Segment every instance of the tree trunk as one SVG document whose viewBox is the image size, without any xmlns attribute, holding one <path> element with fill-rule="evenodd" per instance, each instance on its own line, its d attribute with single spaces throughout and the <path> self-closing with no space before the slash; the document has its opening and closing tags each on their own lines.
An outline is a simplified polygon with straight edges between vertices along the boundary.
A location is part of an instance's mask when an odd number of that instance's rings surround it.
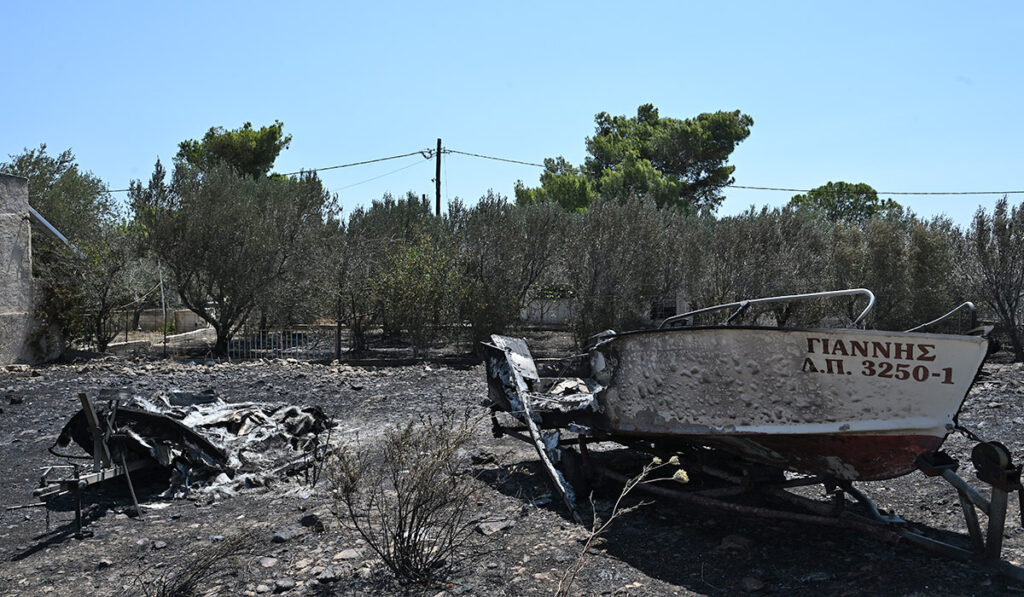
<svg viewBox="0 0 1024 597">
<path fill-rule="evenodd" d="M 1024 362 L 1024 344 L 1021 339 L 1020 334 L 1015 325 L 1011 328 L 1008 328 L 1007 333 L 1009 337 L 1014 354 L 1014 362 Z"/>
<path fill-rule="evenodd" d="M 228 341 L 226 328 L 223 332 L 220 328 L 215 328 L 217 332 L 217 336 L 213 351 L 213 356 L 218 357 L 223 357 L 227 356 Z"/>
</svg>

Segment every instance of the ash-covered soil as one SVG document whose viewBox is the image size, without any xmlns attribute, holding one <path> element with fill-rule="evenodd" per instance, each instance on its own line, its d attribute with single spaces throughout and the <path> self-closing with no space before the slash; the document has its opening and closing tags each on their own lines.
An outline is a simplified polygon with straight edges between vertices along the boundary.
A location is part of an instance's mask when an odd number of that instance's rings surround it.
<svg viewBox="0 0 1024 597">
<path fill-rule="evenodd" d="M 155 595 L 159 580 L 183 573 L 182 566 L 241 537 L 236 556 L 223 556 L 198 589 L 198 595 L 354 595 L 399 593 L 361 539 L 333 516 L 325 480 L 310 488 L 302 474 L 216 502 L 163 499 L 160 475 L 136 476 L 144 515 L 131 518 L 126 484 L 116 481 L 85 491 L 88 538 L 73 539 L 74 515 L 70 499 L 55 500 L 50 508 L 6 509 L 31 502 L 43 466 L 67 463 L 47 453 L 67 419 L 78 409 L 77 393 L 116 387 L 144 396 L 170 390 L 197 392 L 212 388 L 227 401 L 269 401 L 319 406 L 338 420 L 336 439 L 371 441 L 384 429 L 446 406 L 466 407 L 483 416 L 486 391 L 483 366 L 426 365 L 372 368 L 279 361 L 235 363 L 107 357 L 76 364 L 0 372 L 0 595 Z M 1024 593 L 1024 586 L 981 567 L 943 558 L 907 544 L 887 545 L 856 532 L 748 517 L 661 500 L 623 515 L 587 555 L 573 592 L 582 595 L 1000 595 Z M 493 438 L 488 418 L 482 416 L 470 450 L 479 491 L 474 514 L 491 525 L 475 530 L 458 572 L 441 585 L 411 590 L 426 595 L 534 595 L 555 593 L 563 571 L 578 557 L 586 533 L 551 496 L 531 447 L 510 437 Z M 1024 453 L 1024 372 L 1018 365 L 989 364 L 964 407 L 960 422 L 984 438 L 1002 441 L 1019 459 Z M 941 480 L 914 474 L 896 480 L 859 484 L 880 507 L 935 529 L 963 530 L 962 516 L 955 492 Z M 1015 495 L 1011 497 L 1003 556 L 1013 563 L 1024 564 L 1024 536 Z M 961 475 L 975 482 L 968 453 L 974 442 L 953 434 L 944 447 L 962 463 Z M 614 489 L 596 495 L 597 512 L 607 512 L 617 493 Z"/>
</svg>

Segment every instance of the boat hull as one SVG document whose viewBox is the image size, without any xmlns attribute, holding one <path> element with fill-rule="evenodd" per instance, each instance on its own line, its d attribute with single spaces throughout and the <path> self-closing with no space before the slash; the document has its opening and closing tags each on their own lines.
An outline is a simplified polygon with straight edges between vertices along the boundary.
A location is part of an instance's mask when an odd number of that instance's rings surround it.
<svg viewBox="0 0 1024 597">
<path fill-rule="evenodd" d="M 667 441 L 683 441 L 723 449 L 750 460 L 810 474 L 821 474 L 845 480 L 876 480 L 900 476 L 915 470 L 918 456 L 938 449 L 955 423 L 956 416 L 987 353 L 987 341 L 979 337 L 850 330 L 792 330 L 772 328 L 691 328 L 676 330 L 626 333 L 599 343 L 590 353 L 592 376 L 604 387 L 597 395 L 599 427 L 611 434 Z"/>
</svg>

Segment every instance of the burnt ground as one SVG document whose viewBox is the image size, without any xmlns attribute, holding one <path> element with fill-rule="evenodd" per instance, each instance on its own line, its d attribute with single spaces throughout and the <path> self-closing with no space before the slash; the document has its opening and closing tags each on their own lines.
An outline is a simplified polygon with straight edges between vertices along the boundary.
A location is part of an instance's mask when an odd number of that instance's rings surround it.
<svg viewBox="0 0 1024 597">
<path fill-rule="evenodd" d="M 213 503 L 160 498 L 161 476 L 135 480 L 145 506 L 141 519 L 128 516 L 130 499 L 119 482 L 85 491 L 89 538 L 71 538 L 74 516 L 69 499 L 54 501 L 50 508 L 5 509 L 9 506 L 31 503 L 41 466 L 64 463 L 46 452 L 67 419 L 78 409 L 76 394 L 121 386 L 143 396 L 170 389 L 197 391 L 212 388 L 227 401 L 262 400 L 320 406 L 339 421 L 338 438 L 370 441 L 384 429 L 446 406 L 467 407 L 483 416 L 486 391 L 483 366 L 424 365 L 377 367 L 274 361 L 235 363 L 130 357 L 108 357 L 0 373 L 0 595 L 155 595 L 159 579 L 181 574 L 182 565 L 239 537 L 245 540 L 235 555 L 218 562 L 215 574 L 200 584 L 199 594 L 361 595 L 398 593 L 358 535 L 334 518 L 324 481 L 312 488 L 299 476 Z M 981 568 L 936 556 L 908 544 L 886 544 L 856 532 L 748 517 L 661 500 L 621 516 L 587 556 L 574 590 L 581 595 L 875 595 L 1003 595 L 1024 592 L 1024 585 Z M 550 495 L 531 447 L 511 438 L 494 439 L 484 417 L 471 449 L 478 490 L 474 515 L 503 527 L 489 535 L 475 531 L 461 559 L 462 568 L 443 584 L 413 591 L 425 594 L 504 595 L 554 594 L 563 571 L 577 558 L 586 533 Z M 1019 457 L 1024 453 L 1024 373 L 1018 365 L 988 364 L 965 406 L 960 422 L 983 437 L 1001 440 Z M 955 493 L 941 481 L 914 474 L 899 479 L 859 485 L 882 508 L 934 529 L 961 530 L 964 526 Z M 1024 534 L 1012 495 L 1003 557 L 1024 564 Z M 968 451 L 974 443 L 954 434 L 945 448 L 963 463 L 962 476 L 974 481 Z M 617 492 L 597 493 L 597 509 L 606 513 Z"/>
</svg>

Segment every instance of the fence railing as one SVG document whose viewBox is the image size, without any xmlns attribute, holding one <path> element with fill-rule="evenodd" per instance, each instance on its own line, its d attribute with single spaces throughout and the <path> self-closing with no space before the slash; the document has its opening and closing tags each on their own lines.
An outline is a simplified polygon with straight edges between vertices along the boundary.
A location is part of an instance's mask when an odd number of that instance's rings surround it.
<svg viewBox="0 0 1024 597">
<path fill-rule="evenodd" d="M 228 357 L 235 359 L 290 358 L 301 360 L 328 360 L 335 357 L 335 340 L 333 331 L 312 329 L 314 330 L 242 332 L 237 333 L 228 346 Z"/>
</svg>

